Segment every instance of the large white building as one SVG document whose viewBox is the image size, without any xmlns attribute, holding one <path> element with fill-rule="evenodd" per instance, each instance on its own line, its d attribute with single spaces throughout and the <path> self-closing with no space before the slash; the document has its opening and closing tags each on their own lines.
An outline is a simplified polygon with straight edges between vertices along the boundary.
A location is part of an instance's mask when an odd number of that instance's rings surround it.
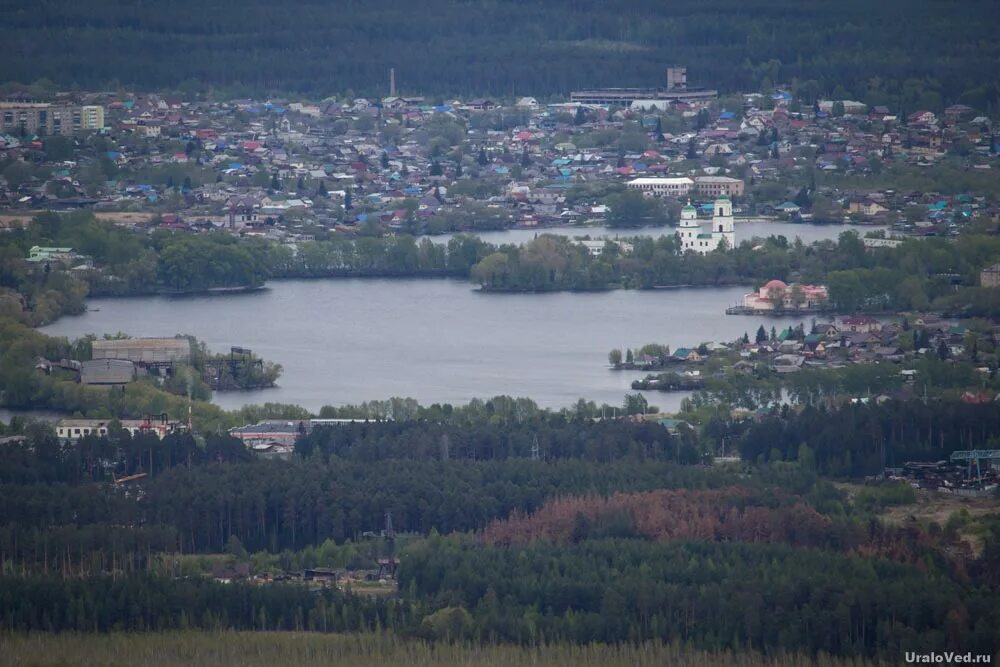
<svg viewBox="0 0 1000 667">
<path fill-rule="evenodd" d="M 724 240 L 727 248 L 731 249 L 735 247 L 735 237 L 732 204 L 728 197 L 721 197 L 714 202 L 712 219 L 703 221 L 698 219 L 697 209 L 689 203 L 682 209 L 680 221 L 677 232 L 680 239 L 682 252 L 691 251 L 706 254 L 716 250 Z"/>
<path fill-rule="evenodd" d="M 688 195 L 691 191 L 694 184 L 692 179 L 685 177 L 645 177 L 633 179 L 626 184 L 629 189 L 636 190 L 658 196 L 680 197 Z"/>
</svg>

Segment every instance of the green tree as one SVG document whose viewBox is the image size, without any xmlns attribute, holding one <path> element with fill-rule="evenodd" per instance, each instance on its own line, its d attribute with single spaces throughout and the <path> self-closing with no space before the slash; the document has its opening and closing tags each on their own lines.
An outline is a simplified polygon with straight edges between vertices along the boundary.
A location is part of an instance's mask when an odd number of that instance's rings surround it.
<svg viewBox="0 0 1000 667">
<path fill-rule="evenodd" d="M 626 394 L 623 404 L 623 409 L 626 415 L 642 414 L 646 414 L 649 409 L 649 405 L 647 399 L 640 393 Z"/>
<path fill-rule="evenodd" d="M 843 311 L 848 312 L 859 310 L 864 304 L 867 292 L 858 273 L 852 269 L 848 271 L 833 271 L 828 275 L 827 284 L 830 301 Z"/>
<path fill-rule="evenodd" d="M 792 307 L 796 309 L 800 308 L 806 301 L 805 295 L 803 289 L 800 284 L 796 283 L 791 286 L 789 296 Z"/>
<path fill-rule="evenodd" d="M 606 200 L 609 210 L 607 217 L 608 226 L 617 228 L 630 227 L 638 227 L 650 225 L 659 225 L 665 222 L 661 206 L 657 200 L 647 198 L 641 193 L 637 191 L 627 191 L 619 194 L 610 195 Z"/>
<path fill-rule="evenodd" d="M 73 140 L 69 137 L 58 135 L 46 137 L 43 143 L 43 148 L 49 161 L 66 161 L 73 159 L 75 145 Z"/>
<path fill-rule="evenodd" d="M 4 177 L 8 184 L 13 190 L 17 190 L 31 179 L 33 174 L 31 166 L 24 162 L 16 160 L 6 166 L 0 174 Z"/>
<path fill-rule="evenodd" d="M 691 160 L 696 160 L 698 156 L 695 138 L 693 138 L 688 141 L 686 152 L 686 159 Z"/>
</svg>

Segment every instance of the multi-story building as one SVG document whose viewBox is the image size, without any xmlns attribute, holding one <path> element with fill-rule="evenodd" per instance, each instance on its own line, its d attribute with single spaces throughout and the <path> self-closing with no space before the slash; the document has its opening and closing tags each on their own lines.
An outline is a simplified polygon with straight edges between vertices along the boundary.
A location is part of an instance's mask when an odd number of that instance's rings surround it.
<svg viewBox="0 0 1000 667">
<path fill-rule="evenodd" d="M 694 190 L 700 195 L 707 197 L 717 198 L 725 196 L 730 198 L 743 196 L 745 186 L 742 180 L 734 178 L 722 176 L 699 176 L 694 178 Z"/>
<path fill-rule="evenodd" d="M 629 189 L 636 190 L 658 196 L 681 197 L 688 195 L 690 193 L 694 183 L 690 178 L 684 177 L 664 177 L 660 178 L 636 178 L 626 184 Z"/>
<path fill-rule="evenodd" d="M 698 219 L 696 208 L 689 203 L 682 209 L 678 232 L 682 251 L 692 251 L 702 254 L 707 254 L 719 248 L 725 242 L 724 246 L 730 249 L 735 248 L 735 241 L 734 222 L 731 201 L 726 197 L 721 197 L 714 202 L 713 209 L 713 215 L 710 221 L 702 221 Z"/>
<path fill-rule="evenodd" d="M 85 130 L 98 130 L 104 128 L 104 108 L 96 105 L 80 106 L 64 104 L 29 102 L 0 102 L 0 131 L 12 133 L 60 135 L 66 135 Z"/>
<path fill-rule="evenodd" d="M 94 105 L 81 106 L 80 113 L 81 122 L 79 130 L 100 130 L 104 128 L 105 124 L 104 106 Z"/>
</svg>

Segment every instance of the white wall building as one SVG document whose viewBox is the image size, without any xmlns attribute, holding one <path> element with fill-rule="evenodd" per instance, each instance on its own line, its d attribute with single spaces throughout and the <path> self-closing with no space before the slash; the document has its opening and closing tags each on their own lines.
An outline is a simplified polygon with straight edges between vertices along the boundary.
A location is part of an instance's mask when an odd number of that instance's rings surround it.
<svg viewBox="0 0 1000 667">
<path fill-rule="evenodd" d="M 704 254 L 709 253 L 717 249 L 724 239 L 727 248 L 731 249 L 735 247 L 735 237 L 732 204 L 728 197 L 721 197 L 714 202 L 713 209 L 713 215 L 710 221 L 700 221 L 697 216 L 697 209 L 689 203 L 682 209 L 680 221 L 677 232 L 680 239 L 682 252 L 692 251 Z"/>
<path fill-rule="evenodd" d="M 626 184 L 629 189 L 636 190 L 658 196 L 682 197 L 689 194 L 694 184 L 692 179 L 685 177 L 669 177 L 667 178 L 636 178 Z"/>
<path fill-rule="evenodd" d="M 75 442 L 88 435 L 101 436 L 108 436 L 109 426 L 112 420 L 106 419 L 62 419 L 56 425 L 56 434 L 62 441 Z M 135 419 L 123 419 L 119 421 L 122 429 L 129 432 L 133 437 L 146 432 L 155 434 L 161 440 L 169 434 L 181 431 L 184 427 L 180 422 L 168 420 L 164 414 L 143 420 Z"/>
</svg>

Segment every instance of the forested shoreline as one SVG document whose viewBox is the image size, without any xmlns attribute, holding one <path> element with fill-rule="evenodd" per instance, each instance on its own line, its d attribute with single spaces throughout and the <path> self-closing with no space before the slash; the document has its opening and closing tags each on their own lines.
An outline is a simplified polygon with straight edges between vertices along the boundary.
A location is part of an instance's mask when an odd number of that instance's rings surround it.
<svg viewBox="0 0 1000 667">
<path fill-rule="evenodd" d="M 828 285 L 831 307 L 843 312 L 935 309 L 967 316 L 995 316 L 999 309 L 987 290 L 978 287 L 979 271 L 1000 255 L 1000 240 L 985 232 L 970 230 L 956 239 L 910 239 L 897 248 L 866 249 L 857 234 L 845 231 L 837 241 L 821 241 L 808 245 L 779 236 L 743 242 L 726 252 L 680 254 L 675 236 L 629 238 L 632 250 L 626 254 L 613 242 L 595 257 L 583 246 L 563 237 L 543 234 L 522 246 L 489 244 L 472 235 L 458 235 L 443 245 L 408 235 L 350 238 L 330 232 L 325 239 L 300 243 L 294 248 L 256 238 L 241 239 L 222 232 L 194 235 L 157 231 L 144 237 L 83 212 L 67 216 L 45 212 L 27 228 L 3 234 L 0 255 L 5 259 L 0 286 L 13 290 L 15 299 L 0 300 L 3 310 L 35 325 L 50 322 L 61 315 L 83 312 L 87 295 L 97 297 L 198 293 L 211 290 L 246 290 L 260 288 L 268 280 L 302 278 L 452 278 L 468 280 L 486 292 L 532 292 L 662 288 L 672 286 L 751 286 L 775 279 Z M 43 271 L 23 260 L 32 245 L 68 246 L 93 259 L 95 268 L 84 272 Z"/>
</svg>

